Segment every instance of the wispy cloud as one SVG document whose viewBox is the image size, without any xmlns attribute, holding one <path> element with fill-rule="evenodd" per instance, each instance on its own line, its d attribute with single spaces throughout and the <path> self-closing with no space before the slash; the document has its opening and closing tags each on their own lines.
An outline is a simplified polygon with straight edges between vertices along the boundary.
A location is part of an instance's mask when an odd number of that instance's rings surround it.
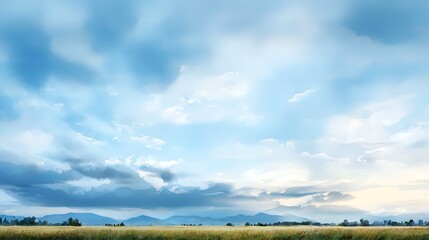
<svg viewBox="0 0 429 240">
<path fill-rule="evenodd" d="M 315 93 L 317 91 L 313 90 L 310 89 L 305 91 L 304 92 L 295 94 L 295 95 L 288 100 L 289 103 L 294 103 L 298 102 L 311 95 Z"/>
<path fill-rule="evenodd" d="M 165 145 L 165 141 L 159 138 L 154 138 L 147 136 L 131 136 L 131 138 L 130 139 L 135 142 L 141 143 L 142 144 L 147 148 L 157 150 L 162 150 L 163 145 Z"/>
</svg>

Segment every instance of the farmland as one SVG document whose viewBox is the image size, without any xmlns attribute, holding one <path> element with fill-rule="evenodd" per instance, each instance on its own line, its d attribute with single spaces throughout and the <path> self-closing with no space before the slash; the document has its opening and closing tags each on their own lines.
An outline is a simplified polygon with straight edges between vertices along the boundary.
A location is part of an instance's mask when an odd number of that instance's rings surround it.
<svg viewBox="0 0 429 240">
<path fill-rule="evenodd" d="M 417 239 L 429 239 L 429 227 L 371 227 L 367 228 L 359 227 L 354 228 L 340 227 L 59 227 L 53 226 L 37 227 L 11 226 L 9 227 L 0 227 L 0 239 L 67 239 L 71 240 L 78 239 L 108 240 L 123 239 L 144 239 L 148 240 L 155 239 L 159 240 L 164 239 L 188 239 L 192 240 L 209 239 L 233 239 L 237 240 L 242 239 L 309 239 L 315 240 L 322 239 L 391 239 L 389 240 L 404 239 L 410 240 Z"/>
</svg>

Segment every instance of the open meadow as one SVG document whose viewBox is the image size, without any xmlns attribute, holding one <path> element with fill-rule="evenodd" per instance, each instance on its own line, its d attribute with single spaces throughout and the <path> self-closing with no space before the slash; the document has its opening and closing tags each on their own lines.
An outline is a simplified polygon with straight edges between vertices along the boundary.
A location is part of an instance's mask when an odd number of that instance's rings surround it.
<svg viewBox="0 0 429 240">
<path fill-rule="evenodd" d="M 13 226 L 11 227 L 0 227 L 0 239 L 67 239 L 71 240 L 78 239 L 104 240 L 127 239 L 144 239 L 148 240 L 175 239 L 187 239 L 192 240 L 217 239 L 215 240 L 228 239 L 238 240 L 245 239 L 260 240 L 277 239 L 310 239 L 314 240 L 323 239 L 365 239 L 369 240 L 374 239 L 380 240 L 385 239 L 394 240 L 405 239 L 410 240 L 425 239 L 429 240 L 429 227 L 374 227 L 366 228 L 358 227 L 354 228 L 338 227 L 58 227 L 54 226 L 40 227 L 33 227 Z"/>
</svg>

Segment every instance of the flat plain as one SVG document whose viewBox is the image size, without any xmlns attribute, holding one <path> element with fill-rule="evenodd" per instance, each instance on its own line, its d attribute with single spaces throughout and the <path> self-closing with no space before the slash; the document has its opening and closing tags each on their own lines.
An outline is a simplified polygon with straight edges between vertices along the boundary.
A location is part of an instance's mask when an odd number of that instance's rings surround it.
<svg viewBox="0 0 429 240">
<path fill-rule="evenodd" d="M 325 227 L 203 227 L 103 227 L 65 227 L 49 226 L 43 227 L 39 226 L 35 227 L 15 226 L 2 226 L 0 229 L 0 239 L 67 239 L 72 240 L 77 239 L 106 240 L 127 239 L 164 240 L 162 239 L 217 240 L 230 239 L 234 240 L 249 239 L 255 240 L 306 239 L 310 239 L 314 240 L 325 239 L 363 239 L 370 240 L 375 239 L 379 240 L 386 239 L 392 240 L 407 239 L 405 240 L 424 239 L 429 240 L 429 227 Z"/>
</svg>

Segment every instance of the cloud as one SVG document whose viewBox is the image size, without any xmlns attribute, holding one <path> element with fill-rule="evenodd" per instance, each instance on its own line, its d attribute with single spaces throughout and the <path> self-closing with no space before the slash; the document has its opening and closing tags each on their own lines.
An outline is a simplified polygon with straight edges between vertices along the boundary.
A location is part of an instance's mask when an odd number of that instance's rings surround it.
<svg viewBox="0 0 429 240">
<path fill-rule="evenodd" d="M 36 185 L 45 184 L 63 183 L 69 180 L 77 179 L 79 175 L 70 171 L 55 171 L 42 169 L 41 167 L 33 164 L 22 164 L 23 160 L 18 156 L 12 153 L 8 152 L 0 152 L 0 162 L 2 167 L 0 169 L 0 184 L 6 187 L 20 187 L 25 188 Z"/>
<path fill-rule="evenodd" d="M 64 60 L 53 53 L 50 46 L 51 38 L 47 32 L 37 22 L 21 21 L 16 21 L 5 26 L 0 24 L 0 33 L 3 33 L 0 39 L 5 47 L 8 58 L 6 62 L 10 67 L 13 73 L 24 86 L 30 89 L 40 89 L 47 81 L 50 75 L 66 77 L 70 79 L 78 80 L 83 78 L 90 79 L 92 74 L 90 70 L 80 65 L 77 65 Z M 32 40 L 30 43 L 26 37 L 32 35 Z"/>
<path fill-rule="evenodd" d="M 152 138 L 148 136 L 131 136 L 131 140 L 142 144 L 145 145 L 146 148 L 157 150 L 162 150 L 162 147 L 165 143 L 166 142 L 161 139 L 157 138 Z"/>
<path fill-rule="evenodd" d="M 85 176 L 96 179 L 110 179 L 115 180 L 121 182 L 139 182 L 143 181 L 139 177 L 137 173 L 128 169 L 123 169 L 121 170 L 117 168 L 119 167 L 94 167 L 82 165 L 77 165 L 79 166 L 73 166 L 73 169 Z"/>
<path fill-rule="evenodd" d="M 318 187 L 314 186 L 298 186 L 296 187 L 292 187 L 287 189 L 282 195 L 288 197 L 299 197 L 317 194 L 318 193 L 321 191 Z"/>
<path fill-rule="evenodd" d="M 169 183 L 176 179 L 176 176 L 169 170 L 156 168 L 151 166 L 142 166 L 138 169 L 145 171 L 145 172 L 149 172 L 153 174 L 157 177 L 161 178 L 164 183 Z"/>
<path fill-rule="evenodd" d="M 137 1 L 131 0 L 127 0 L 120 3 L 113 3 L 106 4 L 102 1 L 93 1 L 89 3 L 81 4 L 81 5 L 88 13 L 88 21 L 85 27 L 90 36 L 92 44 L 101 51 L 110 51 L 124 44 L 124 39 L 128 32 L 131 31 L 137 22 L 139 5 Z M 117 17 L 112 18 L 113 14 Z"/>
<path fill-rule="evenodd" d="M 39 206 L 48 206 L 53 207 L 57 206 L 78 207 L 120 207 L 148 209 L 159 208 L 168 208 L 173 209 L 177 208 L 190 207 L 227 206 L 233 204 L 227 200 L 231 192 L 229 187 L 225 188 L 224 185 L 216 184 L 206 189 L 201 189 L 197 188 L 189 189 L 176 193 L 166 189 L 159 191 L 153 188 L 143 190 L 139 189 L 119 188 L 109 191 L 99 191 L 94 189 L 84 193 L 74 194 L 59 190 L 53 190 L 48 188 L 32 186 L 30 187 L 18 187 L 8 190 L 10 194 L 18 199 L 22 202 L 28 204 L 35 204 Z"/>
<path fill-rule="evenodd" d="M 22 162 L 19 157 L 11 153 L 1 152 L 0 158 L 2 166 L 0 170 L 0 184 L 7 193 L 22 203 L 53 207 L 126 207 L 150 209 L 155 208 L 172 208 L 210 206 L 214 205 L 219 206 L 232 204 L 233 198 L 228 199 L 232 192 L 232 187 L 226 184 L 212 184 L 208 188 L 202 189 L 193 187 L 189 188 L 176 188 L 172 191 L 164 188 L 157 190 L 149 185 L 134 172 L 119 167 L 92 167 L 84 165 L 85 161 L 70 160 L 70 163 L 78 163 L 78 165 L 72 165 L 71 169 L 66 171 L 59 171 L 45 170 L 38 166 L 18 164 L 12 162 Z M 88 188 L 79 186 L 78 181 L 88 182 L 85 178 L 94 179 L 111 179 L 118 183 L 124 184 L 128 187 L 118 187 L 108 182 L 96 183 L 97 188 Z M 159 169 L 146 166 L 140 168 L 158 175 L 164 182 L 171 182 L 176 177 L 168 170 Z M 129 184 L 129 180 L 138 183 L 135 188 L 130 188 L 134 184 Z M 80 188 L 85 188 L 85 191 L 75 191 Z"/>
<path fill-rule="evenodd" d="M 429 7 L 426 1 L 415 0 L 407 4 L 397 0 L 391 1 L 376 1 L 378 2 L 364 0 L 350 5 L 351 10 L 344 20 L 344 24 L 359 36 L 366 36 L 386 44 L 396 44 L 411 40 L 415 40 L 427 34 L 424 29 L 424 25 L 429 23 L 429 19 L 423 9 Z"/>
<path fill-rule="evenodd" d="M 0 96 L 0 121 L 3 120 L 12 120 L 17 119 L 19 115 L 19 111 L 16 111 L 14 107 L 14 100 L 8 96 L 3 96 L 1 93 Z"/>
<path fill-rule="evenodd" d="M 349 200 L 353 198 L 352 195 L 343 193 L 338 191 L 333 191 L 331 192 L 325 193 L 314 196 L 312 198 L 308 203 L 330 203 L 340 201 L 345 201 Z"/>
<path fill-rule="evenodd" d="M 192 195 L 205 207 L 223 206 L 224 202 L 237 202 L 239 206 L 248 210 L 269 208 L 274 204 L 302 205 L 299 209 L 306 213 L 322 211 L 317 205 L 326 205 L 343 195 L 352 194 L 351 205 L 371 211 L 381 209 L 380 205 L 404 205 L 412 199 L 421 199 L 427 191 L 408 182 L 424 178 L 428 168 L 428 107 L 427 58 L 428 54 L 425 3 L 419 0 L 404 3 L 380 1 L 310 3 L 273 1 L 269 4 L 222 0 L 222 4 L 191 1 L 178 3 L 143 2 L 132 0 L 107 4 L 99 0 L 90 2 L 76 1 L 71 2 L 15 3 L 0 1 L 0 79 L 0 146 L 5 151 L 2 184 L 26 203 L 61 206 L 95 206 L 96 201 L 103 202 L 101 207 L 140 207 L 138 200 L 152 207 L 172 208 L 193 205 Z M 207 191 L 205 186 L 211 182 L 229 182 Z M 182 204 L 170 202 L 180 193 Z M 381 188 L 389 197 L 375 195 Z M 127 193 L 137 200 L 126 200 Z M 408 209 L 420 209 L 410 203 Z M 33 172 L 35 180 L 26 179 Z"/>
<path fill-rule="evenodd" d="M 293 97 L 288 100 L 289 103 L 295 103 L 302 100 L 303 99 L 311 95 L 317 91 L 313 90 L 309 89 L 311 90 L 307 90 L 301 93 L 298 93 L 293 96 Z"/>
</svg>

